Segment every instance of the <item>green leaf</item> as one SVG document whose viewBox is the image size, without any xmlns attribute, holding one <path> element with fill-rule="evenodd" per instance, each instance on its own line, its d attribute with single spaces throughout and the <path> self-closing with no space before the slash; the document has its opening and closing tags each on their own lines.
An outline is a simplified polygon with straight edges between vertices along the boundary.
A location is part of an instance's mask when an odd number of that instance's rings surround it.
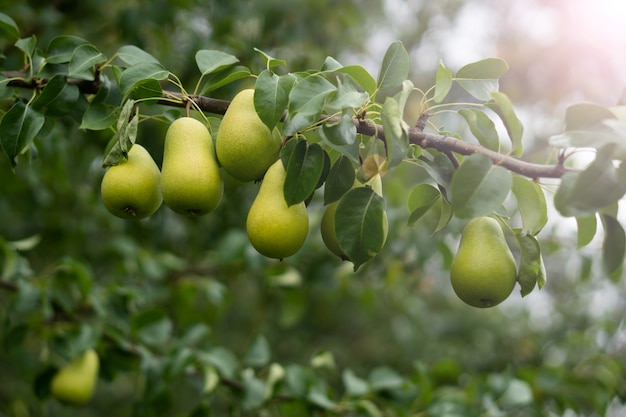
<svg viewBox="0 0 626 417">
<path fill-rule="evenodd" d="M 12 167 L 16 167 L 17 156 L 30 146 L 32 142 L 43 126 L 46 118 L 40 113 L 21 102 L 16 102 L 4 115 L 0 123 L 0 144 L 4 152 L 10 160 Z"/>
<path fill-rule="evenodd" d="M 328 396 L 327 390 L 324 384 L 318 383 L 313 385 L 309 388 L 309 392 L 307 394 L 307 400 L 316 406 L 325 410 L 334 410 L 337 408 L 337 404 L 331 400 Z"/>
<path fill-rule="evenodd" d="M 404 382 L 403 378 L 394 370 L 386 366 L 382 366 L 373 369 L 370 374 L 368 378 L 370 384 L 373 390 L 378 391 L 384 391 L 395 390 L 399 389 L 403 386 Z"/>
<path fill-rule="evenodd" d="M 339 69 L 343 67 L 343 65 L 334 58 L 330 56 L 327 56 L 322 66 L 321 71 L 325 72 L 330 71 L 334 71 Z"/>
<path fill-rule="evenodd" d="M 265 52 L 257 48 L 253 48 L 256 52 L 260 54 L 267 68 L 273 68 L 279 66 L 284 66 L 286 65 L 286 61 L 279 59 L 277 59 L 271 56 Z"/>
<path fill-rule="evenodd" d="M 265 399 L 266 386 L 264 382 L 255 376 L 251 369 L 247 369 L 242 372 L 243 394 L 243 398 L 241 402 L 241 405 L 244 410 L 252 410 L 262 405 Z"/>
<path fill-rule="evenodd" d="M 473 154 L 465 158 L 452 178 L 451 187 L 451 201 L 454 214 L 460 218 L 471 218 L 485 215 L 499 208 L 506 198 L 512 186 L 512 180 L 510 172 L 502 167 L 493 165 L 492 161 L 484 154 Z"/>
<path fill-rule="evenodd" d="M 355 65 L 346 66 L 339 69 L 336 71 L 341 73 L 346 74 L 352 78 L 361 88 L 371 96 L 376 90 L 377 82 L 367 70 L 361 66 Z"/>
<path fill-rule="evenodd" d="M 322 76 L 318 75 L 314 75 L 303 79 L 296 84 L 291 90 L 289 96 L 289 115 L 284 128 L 284 134 L 288 136 L 294 134 L 300 130 L 318 121 L 327 101 L 336 91 L 336 87 Z"/>
<path fill-rule="evenodd" d="M 517 233 L 516 236 L 519 246 L 521 255 L 518 276 L 518 281 L 521 287 L 521 293 L 522 297 L 528 295 L 539 282 L 540 289 L 545 282 L 546 274 L 539 243 L 534 236 L 521 233 Z"/>
<path fill-rule="evenodd" d="M 370 187 L 358 187 L 350 190 L 339 200 L 335 215 L 335 230 L 340 245 L 354 265 L 355 270 L 364 263 L 379 253 L 384 245 L 386 238 L 387 225 L 384 199 L 373 191 Z"/>
<path fill-rule="evenodd" d="M 285 200 L 289 206 L 305 201 L 315 190 L 324 169 L 324 151 L 318 144 L 314 143 L 310 144 L 305 140 L 299 140 L 296 145 L 289 148 L 284 148 L 281 152 L 281 158 L 285 166 L 287 176 L 284 187 Z"/>
<path fill-rule="evenodd" d="M 377 80 L 377 87 L 382 91 L 400 87 L 403 81 L 408 77 L 409 71 L 409 56 L 401 41 L 396 41 L 389 46 L 384 56 Z"/>
<path fill-rule="evenodd" d="M 195 55 L 195 60 L 198 67 L 203 76 L 211 73 L 218 72 L 225 69 L 238 62 L 239 62 L 239 59 L 233 55 L 217 50 L 198 50 Z"/>
<path fill-rule="evenodd" d="M 164 80 L 169 76 L 169 72 L 164 67 L 157 63 L 147 62 L 134 65 L 123 71 L 120 80 L 120 90 L 123 96 L 127 96 L 135 89 L 139 87 L 147 81 L 152 80 Z"/>
<path fill-rule="evenodd" d="M 203 95 L 218 89 L 233 82 L 251 76 L 250 69 L 244 66 L 235 66 L 235 67 L 224 70 L 217 73 L 210 74 L 202 80 L 202 84 L 205 86 L 199 90 L 199 94 Z"/>
<path fill-rule="evenodd" d="M 534 236 L 544 227 L 548 220 L 547 207 L 545 196 L 541 187 L 537 182 L 527 179 L 518 175 L 513 175 L 512 191 L 516 198 L 521 216 L 523 228 L 524 232 Z"/>
<path fill-rule="evenodd" d="M 455 79 L 459 85 L 474 97 L 482 101 L 489 101 L 493 92 L 499 91 L 499 78 L 509 70 L 508 66 L 505 61 L 497 58 L 490 58 L 468 64 L 457 71 Z"/>
<path fill-rule="evenodd" d="M 275 127 L 282 118 L 289 101 L 289 94 L 296 81 L 296 77 L 289 75 L 279 76 L 270 72 L 269 70 L 265 70 L 258 76 L 255 87 L 254 100 L 255 108 L 261 119 L 268 127 L 271 131 Z"/>
<path fill-rule="evenodd" d="M 84 44 L 75 49 L 69 62 L 68 75 L 69 77 L 88 80 L 94 80 L 94 67 L 99 64 L 106 62 L 107 59 L 105 55 L 98 50 L 95 46 L 88 44 Z"/>
<path fill-rule="evenodd" d="M 138 122 L 137 109 L 135 108 L 133 100 L 128 100 L 121 109 L 118 119 L 117 126 L 117 134 L 114 140 L 112 148 L 108 150 L 102 164 L 103 167 L 118 165 L 123 158 L 126 158 L 127 153 L 135 142 L 136 138 Z"/>
<path fill-rule="evenodd" d="M 252 342 L 245 354 L 243 360 L 244 364 L 248 366 L 257 367 L 262 367 L 268 364 L 271 358 L 270 351 L 270 346 L 268 342 L 264 335 L 258 334 Z"/>
<path fill-rule="evenodd" d="M 458 112 L 466 121 L 472 133 L 478 140 L 481 145 L 496 152 L 500 152 L 500 140 L 494 122 L 483 112 L 476 109 L 460 109 Z"/>
<path fill-rule="evenodd" d="M 332 123 L 328 122 L 322 125 L 322 126 L 318 131 L 324 143 L 331 148 L 346 156 L 355 163 L 359 163 L 359 144 L 357 140 L 357 130 L 352 118 L 349 113 L 344 113 L 338 123 Z"/>
<path fill-rule="evenodd" d="M 198 358 L 202 363 L 214 366 L 220 373 L 222 375 L 228 378 L 233 378 L 239 367 L 239 364 L 237 358 L 233 352 L 223 347 L 218 346 L 210 348 L 208 351 L 203 351 L 199 353 Z"/>
<path fill-rule="evenodd" d="M 47 48 L 45 59 L 47 63 L 54 64 L 60 64 L 69 63 L 75 50 L 79 47 L 89 43 L 81 37 L 62 35 L 62 36 L 58 36 L 52 39 Z"/>
<path fill-rule="evenodd" d="M 408 224 L 409 226 L 413 225 L 441 198 L 441 194 L 438 189 L 429 184 L 419 184 L 410 192 L 408 200 L 409 215 Z"/>
<path fill-rule="evenodd" d="M 103 130 L 115 125 L 116 121 L 117 121 L 119 108 L 118 107 L 99 102 L 93 103 L 92 101 L 89 105 L 82 118 L 79 128 L 89 130 Z"/>
<path fill-rule="evenodd" d="M 566 109 L 565 116 L 565 128 L 562 134 L 552 136 L 550 139 L 550 144 L 558 147 L 588 147 L 598 149 L 612 143 L 617 143 L 624 149 L 623 139 L 608 122 L 619 122 L 616 114 L 606 107 L 589 103 L 579 103 L 570 106 Z"/>
<path fill-rule="evenodd" d="M 403 109 L 397 101 L 387 96 L 383 105 L 382 114 L 382 122 L 385 135 L 387 154 L 388 166 L 391 167 L 398 165 L 405 158 L 408 151 L 408 131 L 409 127 L 403 119 Z"/>
<path fill-rule="evenodd" d="M 139 341 L 153 347 L 159 347 L 164 345 L 172 337 L 173 325 L 171 320 L 162 309 L 152 309 L 143 311 L 131 318 L 131 327 L 133 334 L 137 337 Z"/>
<path fill-rule="evenodd" d="M 597 231 L 597 219 L 595 215 L 591 215 L 587 216 L 581 217 L 576 217 L 577 227 L 578 232 L 577 247 L 581 248 L 589 244 L 593 239 Z"/>
<path fill-rule="evenodd" d="M 15 42 L 15 46 L 26 54 L 27 56 L 32 58 L 35 52 L 37 44 L 37 39 L 35 35 L 25 38 L 20 39 Z"/>
<path fill-rule="evenodd" d="M 343 82 L 339 77 L 337 80 L 337 92 L 332 100 L 330 100 L 327 104 L 328 111 L 332 113 L 352 111 L 352 113 L 361 108 L 369 100 L 369 96 L 367 93 L 360 91 L 358 86 L 349 78 L 345 78 Z"/>
<path fill-rule="evenodd" d="M 68 84 L 65 76 L 60 75 L 56 75 L 49 81 L 32 105 L 33 109 L 45 113 L 50 116 L 56 117 L 68 114 L 73 111 L 80 96 L 80 91 L 76 85 Z"/>
<path fill-rule="evenodd" d="M 513 155 L 518 157 L 522 155 L 523 151 L 522 137 L 523 135 L 523 125 L 517 116 L 513 107 L 509 99 L 505 94 L 498 92 L 491 93 L 492 100 L 485 105 L 495 112 L 500 118 L 504 124 L 512 143 L 512 147 L 511 151 Z"/>
<path fill-rule="evenodd" d="M 621 173 L 612 164 L 613 152 L 618 145 L 611 144 L 604 147 L 596 152 L 596 157 L 583 172 L 569 172 L 562 176 L 560 185 L 554 197 L 555 208 L 564 216 L 568 217 L 572 216 L 583 217 L 591 215 L 599 210 L 616 202 L 623 197 L 626 192 L 626 183 L 620 179 Z"/>
<path fill-rule="evenodd" d="M 358 377 L 351 369 L 347 369 L 342 372 L 342 379 L 347 395 L 351 397 L 361 397 L 367 394 L 369 390 L 369 385 L 368 381 Z"/>
<path fill-rule="evenodd" d="M 624 230 L 620 223 L 615 217 L 605 214 L 601 214 L 600 217 L 603 225 L 604 233 L 604 238 L 602 248 L 602 262 L 604 271 L 608 274 L 612 274 L 622 268 L 624 260 L 626 241 Z"/>
<path fill-rule="evenodd" d="M 435 88 L 435 92 L 433 98 L 435 103 L 439 103 L 443 101 L 446 97 L 451 89 L 453 80 L 452 72 L 440 61 L 438 69 L 436 75 Z"/>
<path fill-rule="evenodd" d="M 326 181 L 324 189 L 324 206 L 338 200 L 347 192 L 352 188 L 356 176 L 354 167 L 347 156 L 342 155 L 334 163 L 331 168 Z"/>
<path fill-rule="evenodd" d="M 18 39 L 20 35 L 19 33 L 19 29 L 15 21 L 10 17 L 4 13 L 0 13 L 0 29 L 7 34 L 12 38 Z"/>
<path fill-rule="evenodd" d="M 126 45 L 119 48 L 116 54 L 119 58 L 127 64 L 131 66 L 139 64 L 148 63 L 159 64 L 159 61 L 157 59 L 147 52 L 134 45 Z"/>
</svg>

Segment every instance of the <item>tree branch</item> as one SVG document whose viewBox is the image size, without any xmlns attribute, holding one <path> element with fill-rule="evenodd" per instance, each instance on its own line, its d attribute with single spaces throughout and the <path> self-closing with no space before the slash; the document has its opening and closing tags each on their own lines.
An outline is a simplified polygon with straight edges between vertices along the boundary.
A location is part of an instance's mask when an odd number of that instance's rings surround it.
<svg viewBox="0 0 626 417">
<path fill-rule="evenodd" d="M 409 142 L 425 149 L 435 149 L 447 154 L 454 153 L 465 155 L 480 153 L 488 156 L 495 164 L 506 168 L 511 171 L 533 179 L 544 178 L 559 178 L 571 170 L 567 168 L 560 162 L 555 165 L 547 165 L 530 163 L 514 157 L 496 152 L 479 145 L 462 141 L 452 137 L 428 133 L 424 132 L 419 123 L 414 127 L 410 128 L 408 134 Z M 157 102 L 162 105 L 185 108 L 189 100 L 193 100 L 197 108 L 205 112 L 224 115 L 230 103 L 229 101 L 200 96 L 191 97 L 185 96 L 179 92 L 164 91 L 162 99 Z M 6 77 L 11 79 L 7 85 L 13 87 L 34 89 L 44 87 L 48 80 L 42 79 L 28 79 L 23 72 L 15 71 L 1 72 Z M 369 136 L 374 136 L 384 141 L 385 137 L 382 126 L 366 119 L 355 118 L 354 122 L 357 132 Z M 95 94 L 101 86 L 100 80 L 91 81 L 68 79 L 68 83 L 76 85 L 83 94 Z M 321 116 L 325 120 L 331 122 L 338 122 L 340 117 Z"/>
</svg>

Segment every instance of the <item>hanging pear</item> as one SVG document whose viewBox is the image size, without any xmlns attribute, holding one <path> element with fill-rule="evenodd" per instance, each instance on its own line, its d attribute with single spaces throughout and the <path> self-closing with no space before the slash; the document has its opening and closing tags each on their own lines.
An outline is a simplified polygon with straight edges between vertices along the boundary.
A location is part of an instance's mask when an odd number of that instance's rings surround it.
<svg viewBox="0 0 626 417">
<path fill-rule="evenodd" d="M 254 89 L 246 89 L 239 92 L 232 100 L 221 122 L 216 139 L 216 152 L 219 163 L 230 175 L 239 180 L 245 182 L 261 179 L 267 170 L 278 158 L 281 141 L 281 136 L 276 128 L 272 133 L 259 117 L 254 107 Z"/>
<path fill-rule="evenodd" d="M 51 380 L 50 391 L 55 398 L 65 403 L 75 405 L 82 405 L 88 402 L 94 393 L 97 382 L 99 366 L 99 358 L 95 350 L 89 349 L 83 354 L 75 358 L 68 364 L 57 372 Z"/>
<path fill-rule="evenodd" d="M 160 188 L 160 178 L 161 174 L 158 167 L 147 150 L 139 144 L 134 144 L 129 151 L 126 158 L 117 165 L 109 167 L 105 173 L 101 183 L 101 195 L 103 203 L 109 212 L 118 217 L 128 219 L 142 219 L 150 216 L 159 208 L 163 200 Z"/>
<path fill-rule="evenodd" d="M 482 308 L 495 306 L 505 300 L 511 293 L 515 285 L 517 277 L 516 262 L 507 244 L 501 227 L 497 220 L 486 216 L 476 218 L 470 221 L 463 230 L 458 251 L 453 261 L 451 269 L 451 281 L 454 291 L 461 300 L 472 306 Z"/>
<path fill-rule="evenodd" d="M 249 240 L 258 252 L 270 258 L 282 259 L 294 254 L 304 245 L 309 229 L 309 217 L 304 202 L 290 206 L 286 203 L 283 190 L 286 177 L 286 171 L 280 158 L 270 166 L 263 179 L 258 194 L 252 204 L 247 217 L 246 228 Z"/>
<path fill-rule="evenodd" d="M 216 161 L 212 137 L 203 123 L 191 117 L 183 117 L 174 121 L 169 127 L 166 133 L 162 166 L 161 171 L 161 188 L 165 202 L 169 208 L 180 214 L 191 216 L 197 216 L 206 214 L 215 209 L 222 199 L 223 191 L 223 181 Z"/>
</svg>

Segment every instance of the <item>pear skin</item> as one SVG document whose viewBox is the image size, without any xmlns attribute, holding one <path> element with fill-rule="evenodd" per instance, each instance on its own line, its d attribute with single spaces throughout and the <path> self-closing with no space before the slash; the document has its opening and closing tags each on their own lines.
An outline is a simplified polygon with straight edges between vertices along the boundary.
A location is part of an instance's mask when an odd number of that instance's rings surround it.
<svg viewBox="0 0 626 417">
<path fill-rule="evenodd" d="M 190 216 L 197 216 L 206 214 L 216 208 L 222 199 L 223 191 L 223 183 L 220 171 L 216 161 L 212 137 L 203 123 L 191 117 L 183 117 L 174 121 L 169 127 L 166 133 L 162 166 L 161 171 L 161 188 L 166 205 L 177 213 Z"/>
<path fill-rule="evenodd" d="M 83 354 L 75 358 L 68 364 L 57 372 L 51 380 L 50 393 L 57 399 L 65 403 L 78 406 L 83 405 L 89 401 L 93 395 L 97 382 L 99 367 L 99 358 L 95 350 L 89 349 Z"/>
<path fill-rule="evenodd" d="M 335 215 L 338 202 L 336 201 L 327 206 L 322 216 L 320 227 L 321 236 L 324 243 L 328 250 L 339 257 L 343 260 L 347 260 L 348 258 L 339 244 L 336 233 L 335 226 Z"/>
<path fill-rule="evenodd" d="M 462 233 L 458 251 L 453 261 L 451 269 L 451 281 L 454 291 L 461 300 L 472 306 L 480 308 L 492 307 L 501 303 L 510 295 L 515 285 L 517 277 L 517 269 L 515 260 L 507 244 L 501 227 L 497 220 L 485 216 L 471 220 L 465 227 Z"/>
<path fill-rule="evenodd" d="M 217 158 L 222 167 L 233 177 L 241 181 L 246 182 L 261 179 L 271 164 L 278 159 L 281 142 L 281 137 L 276 129 L 272 132 L 262 121 L 255 110 L 253 89 L 246 89 L 239 92 L 232 100 L 221 122 L 216 139 L 216 150 Z"/>
<path fill-rule="evenodd" d="M 309 229 L 309 220 L 307 210 L 304 202 L 288 206 L 285 200 L 283 190 L 286 177 L 286 172 L 282 162 L 279 158 L 266 172 L 257 195 L 250 208 L 246 222 L 246 229 L 250 242 L 259 253 L 270 258 L 282 259 L 293 255 L 304 245 Z"/>
<path fill-rule="evenodd" d="M 127 159 L 123 159 L 118 165 L 109 167 L 105 173 L 101 183 L 101 195 L 103 203 L 109 212 L 118 217 L 126 219 L 141 219 L 151 216 L 161 205 L 163 200 L 160 188 L 160 178 L 161 174 L 158 167 L 147 150 L 139 144 L 134 144 L 128 152 Z"/>
</svg>

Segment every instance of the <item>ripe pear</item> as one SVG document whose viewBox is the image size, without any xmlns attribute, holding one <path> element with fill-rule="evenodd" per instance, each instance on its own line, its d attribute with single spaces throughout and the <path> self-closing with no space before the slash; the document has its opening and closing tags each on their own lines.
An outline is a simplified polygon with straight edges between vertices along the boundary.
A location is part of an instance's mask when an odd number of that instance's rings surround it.
<svg viewBox="0 0 626 417">
<path fill-rule="evenodd" d="M 52 378 L 50 389 L 53 396 L 62 402 L 74 405 L 82 405 L 88 402 L 91 398 L 94 392 L 97 382 L 99 366 L 99 357 L 95 350 L 90 349 L 81 355 L 75 358 L 68 364 L 57 372 Z"/>
<path fill-rule="evenodd" d="M 282 259 L 294 254 L 304 245 L 309 229 L 309 217 L 304 202 L 290 206 L 286 203 L 283 189 L 286 177 L 286 171 L 280 158 L 266 172 L 257 195 L 251 206 L 247 217 L 246 228 L 249 240 L 258 252 L 268 257 Z"/>
<path fill-rule="evenodd" d="M 174 121 L 169 127 L 166 133 L 162 166 L 161 171 L 161 188 L 164 200 L 168 207 L 180 214 L 192 216 L 204 215 L 216 208 L 222 199 L 223 191 L 223 181 L 215 157 L 215 153 L 212 138 L 207 128 L 202 122 L 190 117 L 183 117 Z"/>
<path fill-rule="evenodd" d="M 245 182 L 261 179 L 267 170 L 278 158 L 281 141 L 281 136 L 276 128 L 272 133 L 259 117 L 254 107 L 254 89 L 246 89 L 239 92 L 232 100 L 221 122 L 216 139 L 216 152 L 219 163 L 230 175 L 239 180 Z"/>
<path fill-rule="evenodd" d="M 127 155 L 127 159 L 123 159 L 118 165 L 109 167 L 105 173 L 101 183 L 101 195 L 103 203 L 110 213 L 118 217 L 128 219 L 142 219 L 150 216 L 159 208 L 163 200 L 160 188 L 160 172 L 158 167 L 147 150 L 139 144 L 133 144 Z"/>
<path fill-rule="evenodd" d="M 507 244 L 501 227 L 497 220 L 485 216 L 473 219 L 465 227 L 462 233 L 459 248 L 451 268 L 451 281 L 454 291 L 461 300 L 472 306 L 482 308 L 495 306 L 505 300 L 511 293 L 515 285 L 517 277 L 516 262 Z"/>
</svg>

